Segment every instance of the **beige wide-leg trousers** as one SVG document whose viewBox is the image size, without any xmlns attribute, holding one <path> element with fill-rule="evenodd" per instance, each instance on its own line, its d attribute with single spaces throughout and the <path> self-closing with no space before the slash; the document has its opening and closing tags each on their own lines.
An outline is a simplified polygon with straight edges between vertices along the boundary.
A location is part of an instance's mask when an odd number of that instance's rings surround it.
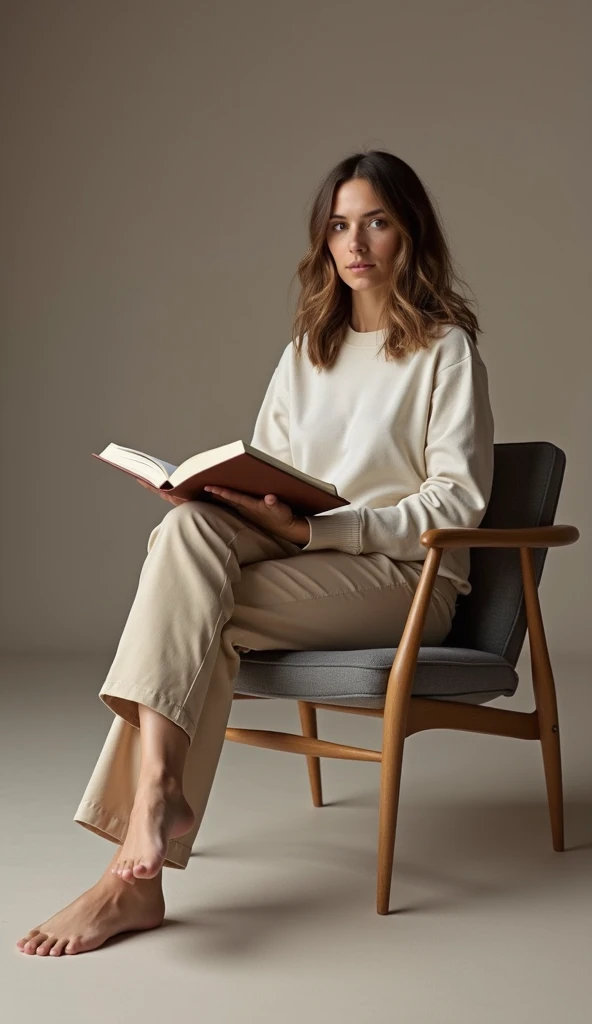
<svg viewBox="0 0 592 1024">
<path fill-rule="evenodd" d="M 140 762 L 139 701 L 178 724 L 191 738 L 184 773 L 184 793 L 197 818 L 191 832 L 169 842 L 165 866 L 185 868 L 205 810 L 224 740 L 240 663 L 240 649 L 357 649 L 398 645 L 422 569 L 422 562 L 396 562 L 381 553 L 353 555 L 331 549 L 309 552 L 260 528 L 233 509 L 205 501 L 189 501 L 172 508 L 150 534 L 137 589 L 115 656 L 98 696 L 116 715 L 73 820 L 119 845 L 124 841 L 135 794 Z M 449 632 L 457 592 L 452 582 L 438 575 L 422 643 L 437 646 Z"/>
</svg>

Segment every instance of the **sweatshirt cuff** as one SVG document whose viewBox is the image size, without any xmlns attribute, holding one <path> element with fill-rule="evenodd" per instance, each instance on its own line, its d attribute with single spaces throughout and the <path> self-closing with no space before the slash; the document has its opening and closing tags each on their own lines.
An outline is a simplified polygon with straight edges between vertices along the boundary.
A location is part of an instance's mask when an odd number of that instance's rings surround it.
<svg viewBox="0 0 592 1024">
<path fill-rule="evenodd" d="M 361 554 L 361 522 L 358 511 L 354 509 L 348 509 L 331 515 L 305 516 L 310 525 L 311 536 L 309 542 L 300 550 L 305 551 L 318 550 L 332 548 L 354 554 Z"/>
</svg>

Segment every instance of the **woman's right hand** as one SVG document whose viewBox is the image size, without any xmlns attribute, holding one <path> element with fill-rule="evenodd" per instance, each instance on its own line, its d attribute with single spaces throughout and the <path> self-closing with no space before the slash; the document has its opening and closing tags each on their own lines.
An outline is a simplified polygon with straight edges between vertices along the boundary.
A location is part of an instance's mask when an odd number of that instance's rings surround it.
<svg viewBox="0 0 592 1024">
<path fill-rule="evenodd" d="M 139 483 L 147 489 L 157 494 L 170 503 L 174 505 L 179 505 L 186 501 L 190 500 L 190 499 L 177 496 L 172 496 L 169 491 L 158 488 L 139 478 L 136 478 L 138 483 Z"/>
</svg>

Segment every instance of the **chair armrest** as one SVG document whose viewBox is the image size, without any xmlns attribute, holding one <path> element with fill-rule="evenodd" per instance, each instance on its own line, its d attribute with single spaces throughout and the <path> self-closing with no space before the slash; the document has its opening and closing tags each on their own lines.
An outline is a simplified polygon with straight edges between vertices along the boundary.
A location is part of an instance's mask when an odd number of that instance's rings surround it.
<svg viewBox="0 0 592 1024">
<path fill-rule="evenodd" d="M 576 527 L 569 525 L 554 525 L 543 527 L 508 529 L 468 528 L 451 528 L 433 529 L 423 532 L 419 540 L 425 547 L 441 549 L 482 547 L 505 548 L 547 548 L 572 544 L 577 541 L 580 535 Z"/>
<path fill-rule="evenodd" d="M 519 548 L 526 603 L 529 636 L 544 637 L 534 569 L 534 557 L 531 548 L 545 548 L 570 544 L 578 540 L 579 532 L 576 527 L 568 525 L 553 525 L 545 527 L 506 529 L 478 528 L 474 529 L 454 528 L 432 529 L 421 534 L 420 541 L 428 549 L 417 588 L 415 592 L 387 683 L 384 711 L 383 762 L 386 758 L 387 742 L 391 744 L 394 736 L 404 740 L 409 703 L 423 631 L 439 567 L 445 548 L 482 547 Z"/>
</svg>

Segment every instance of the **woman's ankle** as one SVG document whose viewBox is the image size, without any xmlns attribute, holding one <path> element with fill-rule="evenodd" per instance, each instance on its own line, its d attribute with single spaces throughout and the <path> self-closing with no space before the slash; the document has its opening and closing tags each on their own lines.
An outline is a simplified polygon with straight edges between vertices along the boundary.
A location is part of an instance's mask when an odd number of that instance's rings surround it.
<svg viewBox="0 0 592 1024">
<path fill-rule="evenodd" d="M 173 795 L 182 792 L 183 786 L 182 778 L 167 765 L 154 765 L 152 764 L 141 769 L 137 787 L 139 790 L 141 786 L 156 787 L 163 790 L 163 793 Z"/>
</svg>

